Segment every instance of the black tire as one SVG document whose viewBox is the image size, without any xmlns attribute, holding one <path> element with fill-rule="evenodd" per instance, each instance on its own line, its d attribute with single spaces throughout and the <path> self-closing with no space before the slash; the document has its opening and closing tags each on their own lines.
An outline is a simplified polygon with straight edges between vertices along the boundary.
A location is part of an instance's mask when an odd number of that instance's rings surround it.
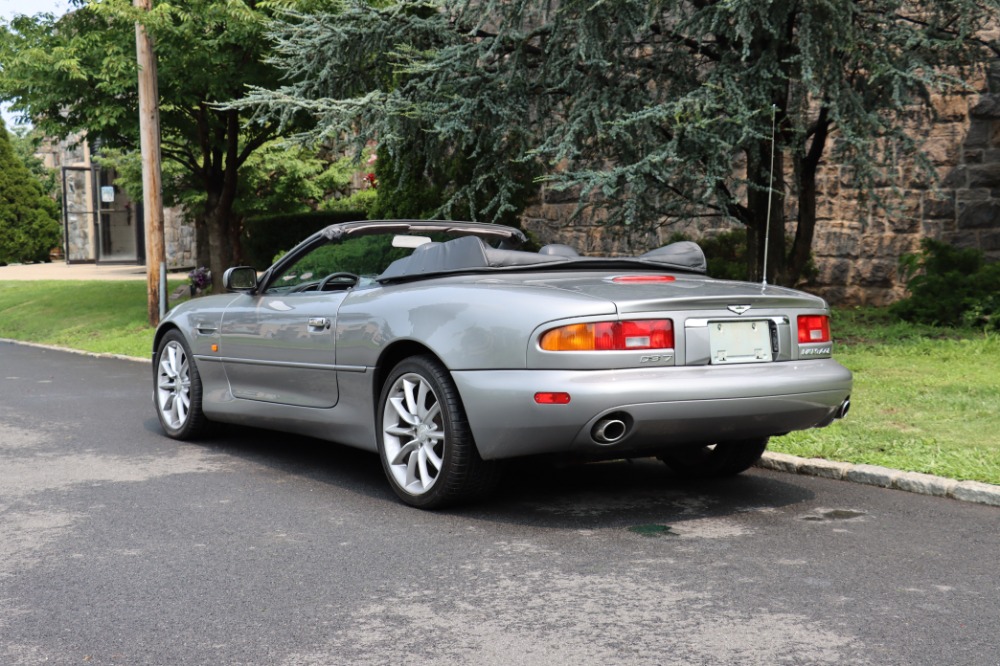
<svg viewBox="0 0 1000 666">
<path fill-rule="evenodd" d="M 748 469 L 758 461 L 766 449 L 768 442 L 768 437 L 756 439 L 722 442 L 712 445 L 703 445 L 679 447 L 660 454 L 659 458 L 679 475 L 690 478 L 716 478 L 736 475 Z"/>
<path fill-rule="evenodd" d="M 165 432 L 169 437 L 180 440 L 190 440 L 204 432 L 207 421 L 202 410 L 202 385 L 199 373 L 188 343 L 179 331 L 171 330 L 164 335 L 158 346 L 153 365 L 154 379 L 154 402 L 158 418 Z"/>
<path fill-rule="evenodd" d="M 399 498 L 408 505 L 424 509 L 438 509 L 484 496 L 494 489 L 498 480 L 499 467 L 496 462 L 482 460 L 479 455 L 457 390 L 446 368 L 431 356 L 416 356 L 404 360 L 394 367 L 383 386 L 378 404 L 376 428 L 379 455 L 390 485 Z"/>
</svg>

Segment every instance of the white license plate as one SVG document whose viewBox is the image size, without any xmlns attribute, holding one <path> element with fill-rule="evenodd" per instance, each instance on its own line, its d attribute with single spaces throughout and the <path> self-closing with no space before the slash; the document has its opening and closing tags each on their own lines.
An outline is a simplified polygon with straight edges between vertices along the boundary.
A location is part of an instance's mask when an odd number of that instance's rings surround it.
<svg viewBox="0 0 1000 666">
<path fill-rule="evenodd" d="M 771 344 L 770 324 L 766 321 L 730 321 L 709 323 L 709 336 L 712 364 L 730 364 L 768 362 L 773 360 Z"/>
</svg>

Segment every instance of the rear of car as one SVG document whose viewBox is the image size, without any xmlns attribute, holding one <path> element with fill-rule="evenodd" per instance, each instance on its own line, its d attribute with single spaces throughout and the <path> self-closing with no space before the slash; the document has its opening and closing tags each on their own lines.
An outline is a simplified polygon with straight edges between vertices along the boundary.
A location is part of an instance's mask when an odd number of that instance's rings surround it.
<svg viewBox="0 0 1000 666">
<path fill-rule="evenodd" d="M 611 301 L 614 314 L 555 319 L 538 324 L 529 336 L 524 370 L 453 371 L 481 455 L 487 459 L 546 453 L 573 454 L 590 458 L 659 455 L 727 442 L 756 442 L 794 430 L 825 426 L 847 413 L 852 382 L 851 373 L 833 360 L 828 308 L 821 299 L 793 290 L 687 276 L 627 272 L 607 275 L 557 275 L 526 282 L 536 289 L 556 290 Z"/>
</svg>

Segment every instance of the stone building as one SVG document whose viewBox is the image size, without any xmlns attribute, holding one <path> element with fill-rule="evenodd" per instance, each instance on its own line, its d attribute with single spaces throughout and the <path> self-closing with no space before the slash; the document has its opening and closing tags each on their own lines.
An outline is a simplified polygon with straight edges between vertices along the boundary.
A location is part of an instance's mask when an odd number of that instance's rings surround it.
<svg viewBox="0 0 1000 666">
<path fill-rule="evenodd" d="M 142 202 L 133 202 L 117 184 L 115 170 L 100 166 L 93 161 L 88 140 L 81 138 L 72 138 L 65 141 L 47 144 L 38 154 L 47 167 L 60 171 L 62 193 L 63 255 L 67 263 L 84 263 L 145 265 L 145 221 Z M 164 232 L 167 267 L 171 269 L 190 268 L 196 265 L 196 247 L 194 226 L 186 221 L 181 209 L 174 208 L 164 210 Z"/>
<path fill-rule="evenodd" d="M 979 92 L 941 97 L 934 100 L 935 120 L 912 125 L 912 136 L 923 137 L 923 148 L 937 173 L 936 183 L 920 177 L 914 165 L 904 165 L 885 176 L 883 197 L 896 201 L 899 207 L 892 216 L 861 209 L 858 195 L 845 168 L 827 162 L 819 173 L 816 234 L 812 252 L 818 275 L 803 287 L 838 304 L 885 305 L 905 295 L 905 288 L 897 269 L 900 256 L 918 251 L 925 236 L 961 247 L 980 249 L 989 260 L 1000 260 L 1000 63 L 993 63 L 975 85 Z M 586 216 L 569 227 L 565 223 L 576 210 L 578 201 L 570 193 L 543 190 L 539 202 L 526 211 L 523 225 L 544 243 L 565 242 L 586 252 L 627 251 L 622 240 Z M 678 231 L 692 237 L 729 230 L 735 226 L 706 228 L 704 220 L 666 222 L 657 238 L 641 239 L 636 245 L 654 246 Z"/>
</svg>

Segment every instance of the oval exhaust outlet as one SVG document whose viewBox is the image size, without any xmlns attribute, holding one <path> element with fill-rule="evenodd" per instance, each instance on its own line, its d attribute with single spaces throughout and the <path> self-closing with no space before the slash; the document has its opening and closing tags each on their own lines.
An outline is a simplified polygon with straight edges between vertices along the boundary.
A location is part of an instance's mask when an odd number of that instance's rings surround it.
<svg viewBox="0 0 1000 666">
<path fill-rule="evenodd" d="M 843 419 L 848 413 L 850 409 L 851 405 L 850 398 L 846 398 L 838 410 L 836 417 L 838 419 Z"/>
<path fill-rule="evenodd" d="M 606 418 L 598 421 L 594 426 L 591 433 L 592 437 L 597 443 L 606 445 L 615 443 L 623 438 L 627 432 L 627 425 L 621 418 Z"/>
</svg>

